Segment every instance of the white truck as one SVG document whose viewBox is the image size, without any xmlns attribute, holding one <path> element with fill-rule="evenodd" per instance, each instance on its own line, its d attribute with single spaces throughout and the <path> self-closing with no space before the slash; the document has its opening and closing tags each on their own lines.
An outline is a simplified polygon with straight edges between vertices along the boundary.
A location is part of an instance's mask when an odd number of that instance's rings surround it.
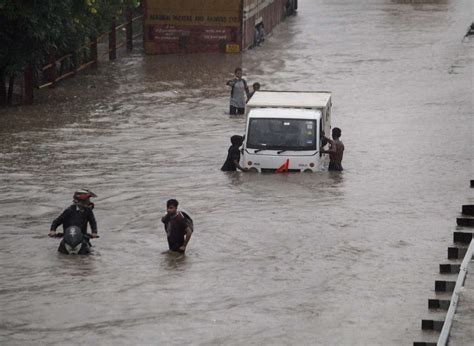
<svg viewBox="0 0 474 346">
<path fill-rule="evenodd" d="M 309 92 L 297 91 L 257 91 L 246 105 L 246 113 L 247 117 L 245 139 L 243 145 L 242 166 L 254 172 L 314 172 L 320 170 L 326 156 L 321 156 L 322 132 L 329 136 L 331 127 L 331 93 L 326 91 Z"/>
</svg>

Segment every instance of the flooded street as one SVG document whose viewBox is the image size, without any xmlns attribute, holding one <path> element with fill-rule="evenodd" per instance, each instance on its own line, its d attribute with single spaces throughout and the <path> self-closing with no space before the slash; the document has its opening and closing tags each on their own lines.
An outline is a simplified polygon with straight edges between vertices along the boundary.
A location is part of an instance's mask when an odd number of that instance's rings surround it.
<svg viewBox="0 0 474 346">
<path fill-rule="evenodd" d="M 427 300 L 434 295 L 433 283 L 452 237 L 453 221 L 461 205 L 472 193 L 467 186 L 472 178 L 473 40 L 462 39 L 473 18 L 471 1 L 425 1 L 415 5 L 402 1 L 376 0 L 353 1 L 299 0 L 299 14 L 278 26 L 262 46 L 239 55 L 208 54 L 160 56 L 145 56 L 141 49 L 60 84 L 54 89 L 38 92 L 35 106 L 0 109 L 0 345 L 67 344 L 252 345 L 400 345 L 423 339 L 420 320 L 428 315 Z M 341 127 L 345 150 L 343 174 L 320 172 L 313 174 L 225 174 L 219 170 L 225 159 L 231 135 L 244 133 L 244 117 L 229 118 L 227 81 L 240 64 L 249 83 L 260 82 L 263 90 L 329 90 L 333 92 L 332 126 Z M 59 240 L 46 237 L 53 219 L 70 204 L 74 190 L 85 186 L 98 194 L 95 211 L 101 238 L 94 241 L 94 256 L 68 257 L 57 254 Z M 160 253 L 168 248 L 161 220 L 168 198 L 177 198 L 194 219 L 195 231 L 184 260 Z"/>
</svg>

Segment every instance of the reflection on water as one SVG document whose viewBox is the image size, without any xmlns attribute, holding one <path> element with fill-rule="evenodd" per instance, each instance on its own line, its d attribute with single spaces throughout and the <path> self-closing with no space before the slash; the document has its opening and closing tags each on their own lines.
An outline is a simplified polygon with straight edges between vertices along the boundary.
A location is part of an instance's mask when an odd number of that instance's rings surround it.
<svg viewBox="0 0 474 346">
<path fill-rule="evenodd" d="M 57 253 L 57 262 L 50 270 L 52 276 L 60 275 L 62 276 L 66 275 L 75 276 L 94 276 L 97 272 L 97 267 L 94 256 L 97 254 L 93 253 L 88 256 L 70 256 L 59 253 Z"/>
<path fill-rule="evenodd" d="M 357 344 L 402 344 L 420 340 L 419 320 L 426 311 L 426 298 L 430 296 L 435 264 L 442 260 L 450 240 L 453 216 L 467 195 L 472 145 L 466 145 L 472 113 L 472 41 L 461 41 L 469 22 L 469 1 L 410 2 L 377 0 L 330 2 L 300 1 L 300 13 L 278 27 L 262 46 L 240 55 L 144 56 L 139 50 L 86 75 L 80 75 L 38 95 L 37 105 L 0 110 L 0 303 L 0 344 L 71 343 L 112 344 Z M 342 127 L 345 149 L 343 174 L 324 171 L 311 174 L 264 174 L 224 173 L 219 170 L 227 154 L 230 135 L 244 132 L 245 118 L 227 116 L 229 91 L 224 84 L 242 64 L 248 83 L 260 82 L 263 89 L 333 91 L 333 126 Z M 94 256 L 58 256 L 58 242 L 46 237 L 51 222 L 70 202 L 74 189 L 88 187 L 98 194 L 95 212 L 101 238 L 94 242 Z M 160 219 L 168 198 L 177 198 L 194 219 L 195 231 L 184 258 L 161 254 L 168 248 Z"/>
<path fill-rule="evenodd" d="M 183 271 L 187 269 L 189 265 L 187 265 L 187 256 L 183 254 L 179 253 L 167 252 L 166 253 L 162 253 L 163 255 L 163 260 L 161 263 L 161 267 L 166 270 L 173 271 L 171 272 L 178 271 Z"/>
</svg>

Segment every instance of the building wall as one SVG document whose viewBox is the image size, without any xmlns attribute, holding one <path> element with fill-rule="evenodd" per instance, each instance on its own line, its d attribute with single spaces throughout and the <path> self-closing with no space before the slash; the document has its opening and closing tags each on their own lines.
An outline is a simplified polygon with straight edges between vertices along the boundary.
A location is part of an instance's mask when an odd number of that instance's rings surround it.
<svg viewBox="0 0 474 346">
<path fill-rule="evenodd" d="M 252 46 L 254 38 L 254 29 L 257 23 L 263 22 L 266 34 L 270 32 L 284 19 L 284 7 L 286 3 L 286 0 L 243 0 L 243 34 L 242 32 L 243 40 L 242 45 L 244 49 Z"/>
<path fill-rule="evenodd" d="M 222 52 L 229 51 L 238 52 L 252 45 L 254 34 L 254 27 L 257 22 L 263 21 L 266 32 L 270 32 L 283 18 L 283 8 L 286 0 L 152 0 L 145 0 L 144 5 L 144 44 L 146 53 L 151 54 L 210 52 Z"/>
</svg>

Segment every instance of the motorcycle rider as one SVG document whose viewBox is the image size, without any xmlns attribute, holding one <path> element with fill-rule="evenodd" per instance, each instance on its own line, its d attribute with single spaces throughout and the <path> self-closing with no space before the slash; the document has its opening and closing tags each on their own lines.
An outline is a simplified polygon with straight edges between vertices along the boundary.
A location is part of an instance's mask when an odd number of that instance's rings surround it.
<svg viewBox="0 0 474 346">
<path fill-rule="evenodd" d="M 56 237 L 56 230 L 58 226 L 62 225 L 64 230 L 72 226 L 78 227 L 84 235 L 87 234 L 87 224 L 89 224 L 91 229 L 91 238 L 98 238 L 98 233 L 96 220 L 92 210 L 95 204 L 91 202 L 90 198 L 97 197 L 97 195 L 86 189 L 76 190 L 73 196 L 73 204 L 63 211 L 52 223 L 48 236 L 52 237 Z"/>
</svg>

